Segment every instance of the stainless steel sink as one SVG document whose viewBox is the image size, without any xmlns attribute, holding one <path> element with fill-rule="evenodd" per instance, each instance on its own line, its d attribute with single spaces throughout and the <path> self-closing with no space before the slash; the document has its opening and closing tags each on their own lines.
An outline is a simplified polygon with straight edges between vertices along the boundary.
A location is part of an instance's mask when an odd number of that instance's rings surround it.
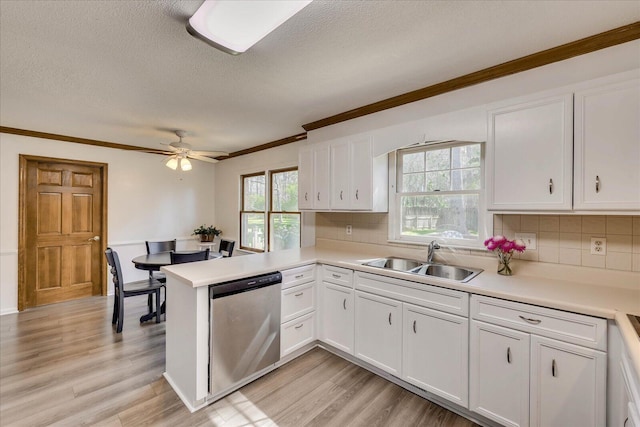
<svg viewBox="0 0 640 427">
<path fill-rule="evenodd" d="M 473 269 L 465 267 L 437 264 L 426 264 L 409 271 L 411 273 L 427 276 L 433 276 L 446 279 L 454 280 L 462 283 L 467 282 L 484 270 L 478 269 Z"/>
<path fill-rule="evenodd" d="M 408 271 L 414 269 L 423 265 L 423 262 L 409 259 L 391 257 L 389 258 L 384 258 L 378 259 L 363 264 L 364 265 L 381 268 L 407 272 Z"/>
<path fill-rule="evenodd" d="M 482 269 L 477 269 L 441 264 L 431 264 L 416 260 L 392 257 L 378 259 L 364 263 L 363 265 L 374 267 L 399 271 L 425 276 L 432 276 L 452 280 L 463 283 L 467 282 L 483 271 Z"/>
</svg>

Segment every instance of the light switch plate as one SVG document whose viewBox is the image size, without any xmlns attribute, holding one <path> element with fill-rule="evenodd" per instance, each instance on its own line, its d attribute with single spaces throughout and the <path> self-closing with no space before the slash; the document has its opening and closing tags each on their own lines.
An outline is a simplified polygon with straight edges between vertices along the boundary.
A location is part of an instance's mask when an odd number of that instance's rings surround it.
<svg viewBox="0 0 640 427">
<path fill-rule="evenodd" d="M 523 240 L 526 246 L 526 249 L 533 250 L 537 249 L 537 237 L 536 233 L 515 233 L 515 239 L 519 239 Z"/>
</svg>

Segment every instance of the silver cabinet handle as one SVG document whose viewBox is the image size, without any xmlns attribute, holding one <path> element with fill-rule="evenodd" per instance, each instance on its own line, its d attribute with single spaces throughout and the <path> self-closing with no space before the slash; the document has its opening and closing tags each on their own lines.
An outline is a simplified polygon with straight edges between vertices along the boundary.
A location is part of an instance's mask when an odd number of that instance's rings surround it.
<svg viewBox="0 0 640 427">
<path fill-rule="evenodd" d="M 390 311 L 388 318 L 389 324 L 392 325 L 392 314 Z"/>
<path fill-rule="evenodd" d="M 317 201 L 320 201 L 320 192 L 318 192 L 317 195 Z"/>
<path fill-rule="evenodd" d="M 357 189 L 355 195 L 356 200 L 359 200 L 359 192 Z"/>
<path fill-rule="evenodd" d="M 512 362 L 512 356 L 510 347 L 508 347 L 507 352 L 507 361 L 510 365 Z"/>
<path fill-rule="evenodd" d="M 297 325 L 293 328 L 297 329 L 299 329 L 304 325 L 302 324 L 298 324 L 300 325 Z"/>
<path fill-rule="evenodd" d="M 413 322 L 413 329 L 414 333 L 417 333 L 417 329 L 416 326 L 417 322 L 415 319 Z"/>
<path fill-rule="evenodd" d="M 335 274 L 332 274 L 332 278 L 333 277 L 337 279 L 341 278 L 341 275 L 337 274 L 333 273 Z"/>
<path fill-rule="evenodd" d="M 343 308 L 344 310 L 348 309 L 346 307 L 346 302 L 347 302 L 346 298 L 344 298 L 343 303 Z"/>
<path fill-rule="evenodd" d="M 343 201 L 343 190 L 340 191 L 340 197 L 339 195 L 341 201 L 342 199 Z"/>
<path fill-rule="evenodd" d="M 308 201 L 308 192 L 305 192 L 305 196 L 304 197 L 305 201 Z"/>
<path fill-rule="evenodd" d="M 554 358 L 552 361 L 552 376 L 555 377 L 557 376 L 557 366 L 556 361 Z"/>
<path fill-rule="evenodd" d="M 549 194 L 552 194 L 553 192 L 553 181 L 551 178 L 549 181 Z"/>
<path fill-rule="evenodd" d="M 98 241 L 100 240 L 100 236 L 97 236 L 97 235 L 93 237 L 88 239 L 87 241 L 91 242 L 94 241 Z"/>
<path fill-rule="evenodd" d="M 299 279 L 304 277 L 304 274 L 299 274 L 301 275 L 297 275 L 296 274 L 295 279 Z"/>
<path fill-rule="evenodd" d="M 301 292 L 294 295 L 297 297 L 304 295 L 303 294 L 303 292 Z"/>
<path fill-rule="evenodd" d="M 600 189 L 600 181 L 599 176 L 596 176 L 595 185 L 596 194 L 597 193 L 599 193 Z"/>
<path fill-rule="evenodd" d="M 536 325 L 541 323 L 541 320 L 537 319 L 528 318 L 524 317 L 521 315 L 519 315 L 520 318 L 525 321 L 532 324 L 536 324 Z"/>
</svg>

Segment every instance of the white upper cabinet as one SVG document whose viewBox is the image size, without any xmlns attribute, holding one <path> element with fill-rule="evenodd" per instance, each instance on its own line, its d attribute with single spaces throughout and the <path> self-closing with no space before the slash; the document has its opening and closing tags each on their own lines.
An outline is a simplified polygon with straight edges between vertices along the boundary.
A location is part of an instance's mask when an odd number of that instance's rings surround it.
<svg viewBox="0 0 640 427">
<path fill-rule="evenodd" d="M 487 183 L 489 198 L 489 209 L 498 210 L 570 210 L 572 206 L 572 121 L 572 93 L 554 96 L 522 102 L 488 112 Z"/>
<path fill-rule="evenodd" d="M 329 146 L 324 144 L 313 147 L 306 147 L 299 151 L 298 192 L 298 201 L 299 209 L 304 210 L 327 210 L 329 206 Z"/>
<path fill-rule="evenodd" d="M 635 79 L 597 87 L 575 93 L 574 174 L 574 208 L 581 210 L 640 210 L 640 79 Z"/>
<path fill-rule="evenodd" d="M 323 210 L 388 212 L 388 164 L 386 155 L 374 156 L 372 136 L 360 136 L 341 139 L 321 144 L 316 148 L 306 147 L 299 152 L 299 206 L 301 210 Z"/>
</svg>

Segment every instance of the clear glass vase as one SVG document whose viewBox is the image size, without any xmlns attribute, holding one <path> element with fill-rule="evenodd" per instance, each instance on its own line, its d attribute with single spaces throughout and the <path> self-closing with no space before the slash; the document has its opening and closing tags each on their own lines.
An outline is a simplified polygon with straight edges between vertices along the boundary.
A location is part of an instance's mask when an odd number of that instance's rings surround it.
<svg viewBox="0 0 640 427">
<path fill-rule="evenodd" d="M 502 275 L 509 276 L 513 274 L 510 264 L 512 253 L 497 252 L 498 259 L 499 261 L 497 273 Z"/>
</svg>

